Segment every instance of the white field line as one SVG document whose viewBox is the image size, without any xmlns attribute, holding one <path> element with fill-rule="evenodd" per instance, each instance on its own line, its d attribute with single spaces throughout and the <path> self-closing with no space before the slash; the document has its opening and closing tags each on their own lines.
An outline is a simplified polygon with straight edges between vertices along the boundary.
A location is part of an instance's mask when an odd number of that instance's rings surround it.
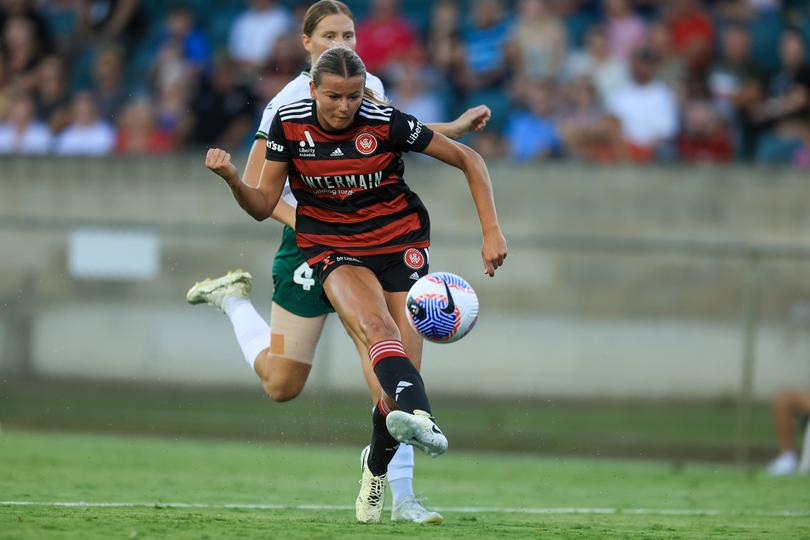
<svg viewBox="0 0 810 540">
<path fill-rule="evenodd" d="M 451 513 L 477 513 L 532 514 L 616 514 L 674 516 L 737 516 L 750 515 L 764 517 L 810 517 L 810 511 L 783 510 L 773 511 L 745 511 L 702 509 L 666 509 L 644 508 L 607 508 L 567 507 L 553 508 L 468 507 L 431 507 L 436 511 Z M 336 505 L 304 504 L 300 505 L 236 503 L 230 504 L 168 502 L 102 502 L 68 501 L 0 501 L 0 506 L 36 506 L 98 508 L 125 508 L 129 507 L 195 509 L 245 509 L 268 510 L 326 510 L 345 511 L 354 509 L 353 505 Z"/>
</svg>

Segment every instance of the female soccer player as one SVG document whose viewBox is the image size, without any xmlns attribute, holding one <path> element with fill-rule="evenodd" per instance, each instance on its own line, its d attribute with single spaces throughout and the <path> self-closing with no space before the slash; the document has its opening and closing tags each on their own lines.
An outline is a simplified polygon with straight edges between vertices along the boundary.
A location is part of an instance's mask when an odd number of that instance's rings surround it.
<svg viewBox="0 0 810 540">
<path fill-rule="evenodd" d="M 222 277 L 197 283 L 189 292 L 187 298 L 193 304 L 208 303 L 222 309 L 229 316 L 246 361 L 260 378 L 265 391 L 273 400 L 281 402 L 293 399 L 301 392 L 310 372 L 315 351 L 327 314 L 333 311 L 322 299 L 323 287 L 296 247 L 294 231 L 296 199 L 286 187 L 284 193 L 272 217 L 285 224 L 281 246 L 275 257 L 273 270 L 274 290 L 271 312 L 272 330 L 256 311 L 249 299 L 250 273 L 236 270 Z M 350 11 L 342 2 L 323 0 L 312 5 L 304 16 L 302 42 L 313 64 L 324 51 L 333 45 L 355 46 L 354 20 Z M 389 467 L 388 481 L 392 489 L 393 501 L 392 518 L 420 522 L 435 522 L 443 520 L 440 514 L 427 511 L 413 495 L 413 451 L 409 445 L 401 445 Z M 309 97 L 310 74 L 305 72 L 289 83 L 266 107 L 242 180 L 254 187 L 258 185 L 264 161 L 265 145 L 270 125 L 279 107 Z M 432 129 L 452 138 L 460 137 L 472 130 L 483 129 L 491 113 L 484 105 L 468 111 L 451 123 L 429 125 Z M 382 392 L 368 362 L 367 350 L 356 336 L 352 336 L 361 358 L 361 363 L 374 403 L 378 402 Z M 368 73 L 366 84 L 380 96 L 385 94 L 379 79 Z M 408 351 L 415 362 L 421 362 L 421 341 Z"/>
<path fill-rule="evenodd" d="M 266 146 L 266 159 L 257 189 L 243 183 L 225 150 L 209 149 L 205 165 L 225 180 L 240 206 L 258 221 L 273 215 L 287 179 L 298 202 L 296 213 L 296 243 L 310 266 L 315 268 L 327 297 L 352 335 L 358 337 L 368 352 L 371 366 L 384 394 L 373 410 L 371 445 L 363 451 L 361 489 L 355 506 L 358 521 L 378 523 L 382 511 L 387 467 L 399 443 L 406 442 L 435 457 L 447 451 L 447 439 L 435 424 L 421 376 L 406 352 L 420 339 L 408 323 L 404 307 L 412 271 L 420 277 L 428 272 L 429 219 L 423 204 L 404 182 L 402 153 L 415 149 L 464 171 L 483 232 L 482 256 L 486 273 L 492 277 L 507 255 L 507 247 L 497 219 L 489 176 L 485 163 L 475 151 L 434 132 L 413 117 L 380 103 L 366 87 L 366 70 L 360 58 L 349 48 L 335 47 L 324 52 L 311 69 L 310 98 L 281 107 L 271 125 Z"/>
</svg>

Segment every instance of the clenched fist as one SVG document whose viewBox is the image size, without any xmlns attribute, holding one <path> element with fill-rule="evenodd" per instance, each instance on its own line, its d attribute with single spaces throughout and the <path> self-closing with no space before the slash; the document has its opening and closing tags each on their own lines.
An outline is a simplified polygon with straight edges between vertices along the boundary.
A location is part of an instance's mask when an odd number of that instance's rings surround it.
<svg viewBox="0 0 810 540">
<path fill-rule="evenodd" d="M 222 149 L 212 148 L 208 150 L 205 161 L 205 166 L 222 178 L 229 184 L 239 181 L 239 174 L 237 168 L 231 163 L 231 155 Z"/>
</svg>

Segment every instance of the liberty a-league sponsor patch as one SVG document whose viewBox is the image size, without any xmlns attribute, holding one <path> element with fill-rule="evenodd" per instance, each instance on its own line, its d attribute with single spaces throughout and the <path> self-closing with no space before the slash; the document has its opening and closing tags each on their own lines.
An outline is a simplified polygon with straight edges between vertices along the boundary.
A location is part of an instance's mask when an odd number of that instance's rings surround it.
<svg viewBox="0 0 810 540">
<path fill-rule="evenodd" d="M 407 266 L 412 269 L 417 270 L 422 269 L 425 265 L 425 258 L 423 254 L 418 250 L 414 248 L 408 248 L 404 254 L 404 261 Z"/>
</svg>

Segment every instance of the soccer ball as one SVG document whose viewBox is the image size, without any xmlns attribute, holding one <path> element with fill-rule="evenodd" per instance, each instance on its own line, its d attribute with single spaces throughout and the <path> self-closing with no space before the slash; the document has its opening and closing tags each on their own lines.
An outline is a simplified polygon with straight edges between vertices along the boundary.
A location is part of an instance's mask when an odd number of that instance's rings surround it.
<svg viewBox="0 0 810 540">
<path fill-rule="evenodd" d="M 457 275 L 447 272 L 435 272 L 420 278 L 409 290 L 406 301 L 406 309 L 410 323 L 427 340 L 439 343 L 449 343 L 457 341 L 469 333 L 477 321 L 479 304 L 476 293 L 466 281 Z"/>
</svg>

